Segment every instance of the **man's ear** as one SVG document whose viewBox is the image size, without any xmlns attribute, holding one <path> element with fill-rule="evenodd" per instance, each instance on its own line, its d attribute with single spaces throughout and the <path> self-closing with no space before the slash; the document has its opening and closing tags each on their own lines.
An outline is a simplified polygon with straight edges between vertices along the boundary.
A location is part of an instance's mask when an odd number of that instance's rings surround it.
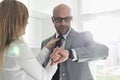
<svg viewBox="0 0 120 80">
<path fill-rule="evenodd" d="M 73 21 L 73 16 L 71 16 L 71 20 Z"/>
<path fill-rule="evenodd" d="M 54 17 L 51 17 L 53 24 L 54 22 Z"/>
</svg>

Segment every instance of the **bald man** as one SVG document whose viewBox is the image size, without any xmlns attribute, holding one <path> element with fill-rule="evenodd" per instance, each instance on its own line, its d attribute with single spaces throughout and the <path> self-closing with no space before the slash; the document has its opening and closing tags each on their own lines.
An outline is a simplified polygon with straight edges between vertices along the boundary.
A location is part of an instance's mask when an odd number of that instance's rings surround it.
<svg viewBox="0 0 120 80">
<path fill-rule="evenodd" d="M 69 54 L 69 58 L 68 60 L 64 62 L 59 64 L 59 72 L 55 72 L 57 73 L 54 75 L 52 80 L 94 80 L 92 76 L 89 68 L 88 63 L 90 61 L 101 59 L 105 59 L 108 55 L 108 48 L 104 45 L 99 43 L 94 40 L 91 33 L 87 31 L 86 32 L 82 32 L 80 33 L 76 31 L 72 28 L 71 27 L 71 22 L 73 18 L 73 16 L 71 14 L 71 8 L 68 6 L 64 4 L 60 4 L 54 8 L 53 13 L 52 21 L 56 30 L 56 33 L 54 35 L 47 39 L 42 42 L 42 47 L 44 47 L 47 43 L 48 42 L 54 37 L 56 38 L 60 35 L 64 36 L 63 37 L 62 43 L 61 47 L 68 51 L 64 52 L 65 54 Z M 48 57 L 48 58 L 44 64 L 45 66 L 50 58 L 51 57 Z M 55 55 L 51 56 L 52 59 L 55 58 L 56 53 Z M 57 76 L 55 75 L 59 73 L 59 76 Z M 52 53 L 52 50 L 51 51 Z"/>
</svg>

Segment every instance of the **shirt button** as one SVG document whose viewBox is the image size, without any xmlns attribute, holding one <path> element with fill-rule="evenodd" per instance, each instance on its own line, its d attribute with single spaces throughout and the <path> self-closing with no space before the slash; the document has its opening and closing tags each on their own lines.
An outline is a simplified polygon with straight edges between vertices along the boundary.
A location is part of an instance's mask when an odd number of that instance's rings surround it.
<svg viewBox="0 0 120 80">
<path fill-rule="evenodd" d="M 62 76 L 65 76 L 65 73 L 62 73 Z"/>
</svg>

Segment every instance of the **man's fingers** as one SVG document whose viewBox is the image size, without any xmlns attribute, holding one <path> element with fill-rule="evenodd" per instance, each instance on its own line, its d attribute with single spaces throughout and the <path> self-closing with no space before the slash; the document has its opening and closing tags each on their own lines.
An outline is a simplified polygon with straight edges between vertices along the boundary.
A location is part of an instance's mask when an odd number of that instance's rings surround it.
<svg viewBox="0 0 120 80">
<path fill-rule="evenodd" d="M 50 57 L 52 60 L 51 65 L 57 64 L 65 61 L 68 59 L 68 51 L 67 51 L 62 48 L 57 48 L 59 47 L 55 48 L 53 52 L 50 56 Z"/>
</svg>

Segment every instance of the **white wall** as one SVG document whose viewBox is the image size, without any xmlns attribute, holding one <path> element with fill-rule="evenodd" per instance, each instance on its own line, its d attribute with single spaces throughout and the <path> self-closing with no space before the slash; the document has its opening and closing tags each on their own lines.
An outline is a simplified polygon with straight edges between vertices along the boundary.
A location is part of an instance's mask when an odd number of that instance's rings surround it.
<svg viewBox="0 0 120 80">
<path fill-rule="evenodd" d="M 29 47 L 40 47 L 41 45 L 40 46 L 42 36 L 41 38 L 41 29 L 42 23 L 41 19 L 32 17 L 31 18 L 30 16 L 29 21 L 26 31 L 26 34 L 24 36 L 25 41 L 31 46 Z"/>
</svg>

